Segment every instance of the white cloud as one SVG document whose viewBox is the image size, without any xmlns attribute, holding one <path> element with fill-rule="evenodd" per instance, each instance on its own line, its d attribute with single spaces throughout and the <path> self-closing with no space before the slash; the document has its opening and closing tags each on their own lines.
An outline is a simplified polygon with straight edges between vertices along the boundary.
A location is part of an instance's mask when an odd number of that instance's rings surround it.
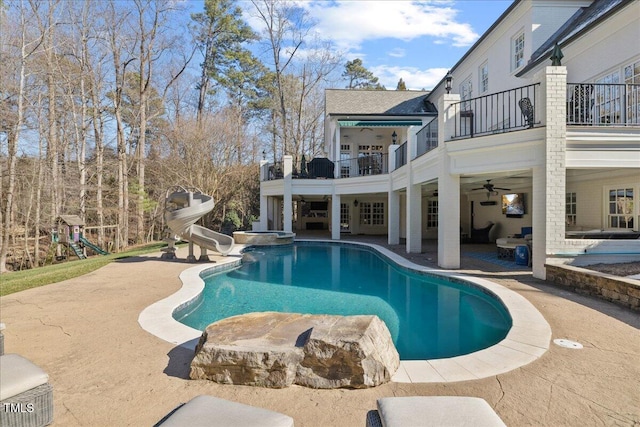
<svg viewBox="0 0 640 427">
<path fill-rule="evenodd" d="M 349 50 L 358 49 L 363 41 L 369 41 L 386 38 L 394 38 L 407 41 L 426 36 L 439 40 L 446 40 L 454 46 L 470 46 L 478 37 L 469 23 L 456 22 L 457 11 L 451 7 L 450 2 L 378 1 L 351 1 L 339 0 L 334 2 L 324 1 L 303 1 L 296 3 L 305 9 L 317 23 L 315 28 L 323 37 L 332 39 L 341 49 Z"/>
<path fill-rule="evenodd" d="M 405 49 L 399 48 L 394 48 L 394 49 L 388 52 L 387 55 L 394 58 L 401 58 L 405 57 L 406 53 Z"/>
<path fill-rule="evenodd" d="M 437 83 L 439 83 L 446 74 L 449 69 L 443 68 L 420 69 L 413 67 L 389 66 L 372 66 L 370 70 L 388 90 L 394 90 L 401 77 L 404 81 L 408 90 L 420 90 L 424 89 L 429 90 L 433 89 Z"/>
</svg>

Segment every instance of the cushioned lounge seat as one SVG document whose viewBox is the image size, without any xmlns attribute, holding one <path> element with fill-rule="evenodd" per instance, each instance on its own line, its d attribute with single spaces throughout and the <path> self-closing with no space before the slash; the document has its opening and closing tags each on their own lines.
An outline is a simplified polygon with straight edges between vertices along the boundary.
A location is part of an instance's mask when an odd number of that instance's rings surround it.
<svg viewBox="0 0 640 427">
<path fill-rule="evenodd" d="M 158 423 L 155 427 L 205 427 L 294 427 L 294 420 L 286 415 L 276 412 L 214 397 L 205 395 L 201 395 L 194 398 L 177 409 Z"/>
<path fill-rule="evenodd" d="M 472 397 L 446 396 L 431 396 L 425 397 L 418 396 L 414 397 L 400 397 L 382 398 L 377 401 L 378 411 L 371 411 L 367 414 L 366 427 L 426 427 L 431 426 L 436 427 L 460 427 L 465 426 L 474 427 L 507 426 L 484 399 Z"/>
<path fill-rule="evenodd" d="M 52 387 L 48 382 L 48 375 L 40 368 L 20 355 L 14 354 L 0 355 L 0 426 L 7 427 L 45 426 L 53 422 L 53 396 Z"/>
</svg>

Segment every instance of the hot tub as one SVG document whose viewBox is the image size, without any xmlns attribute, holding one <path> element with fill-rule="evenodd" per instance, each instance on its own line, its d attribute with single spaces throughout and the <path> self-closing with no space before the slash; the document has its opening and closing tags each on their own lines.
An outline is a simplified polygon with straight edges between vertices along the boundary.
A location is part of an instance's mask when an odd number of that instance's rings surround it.
<svg viewBox="0 0 640 427">
<path fill-rule="evenodd" d="M 282 231 L 270 230 L 272 231 L 237 231 L 233 233 L 234 241 L 239 244 L 256 245 L 276 245 L 289 244 L 293 243 L 295 237 L 295 233 Z"/>
</svg>

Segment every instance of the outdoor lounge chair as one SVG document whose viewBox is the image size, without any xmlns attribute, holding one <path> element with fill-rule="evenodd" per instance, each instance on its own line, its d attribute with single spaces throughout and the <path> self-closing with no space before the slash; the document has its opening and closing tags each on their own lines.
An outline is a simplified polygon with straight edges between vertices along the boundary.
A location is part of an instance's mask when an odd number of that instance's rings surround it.
<svg viewBox="0 0 640 427">
<path fill-rule="evenodd" d="M 48 375 L 40 368 L 22 356 L 15 354 L 8 354 L 0 353 L 0 426 L 7 427 L 34 427 L 45 426 L 53 422 L 53 388 L 48 382 Z"/>
<path fill-rule="evenodd" d="M 487 243 L 491 242 L 490 233 L 495 224 L 493 222 L 489 222 L 485 227 L 481 228 L 471 228 L 471 237 L 470 239 L 472 243 Z"/>
<path fill-rule="evenodd" d="M 292 418 L 280 413 L 206 395 L 201 395 L 180 406 L 169 414 L 153 427 L 205 427 L 294 427 L 294 422 Z"/>
<path fill-rule="evenodd" d="M 493 426 L 507 427 L 487 402 L 481 398 L 453 396 L 416 396 L 414 397 L 394 397 L 378 399 L 377 404 L 378 410 L 368 411 L 366 421 L 366 427 L 399 427 L 403 426 L 420 427 L 460 427 L 464 426 L 475 427 L 488 427 Z"/>
</svg>

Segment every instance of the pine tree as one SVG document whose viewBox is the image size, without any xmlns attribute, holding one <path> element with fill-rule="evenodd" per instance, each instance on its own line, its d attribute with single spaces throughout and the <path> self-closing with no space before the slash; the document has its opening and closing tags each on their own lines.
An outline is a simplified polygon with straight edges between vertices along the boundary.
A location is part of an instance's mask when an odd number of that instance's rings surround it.
<svg viewBox="0 0 640 427">
<path fill-rule="evenodd" d="M 358 58 L 347 62 L 342 77 L 349 81 L 346 88 L 351 89 L 363 89 L 386 90 L 386 88 L 379 83 L 378 78 L 374 76 L 372 72 L 368 70 L 364 67 L 361 59 Z"/>
<path fill-rule="evenodd" d="M 402 91 L 406 91 L 407 90 L 406 85 L 402 78 L 401 77 L 397 85 L 396 90 Z"/>
</svg>

